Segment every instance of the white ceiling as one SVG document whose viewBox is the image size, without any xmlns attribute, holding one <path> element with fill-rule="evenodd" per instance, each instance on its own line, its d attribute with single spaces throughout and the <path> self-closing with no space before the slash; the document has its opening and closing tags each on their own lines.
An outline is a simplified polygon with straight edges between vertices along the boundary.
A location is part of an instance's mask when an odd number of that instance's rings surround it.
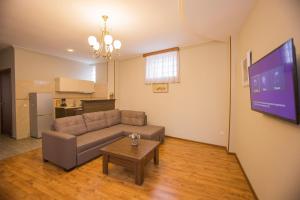
<svg viewBox="0 0 300 200">
<path fill-rule="evenodd" d="M 218 40 L 223 41 L 227 39 L 229 35 L 237 32 L 255 3 L 255 0 L 25 0 L 7 0 L 0 2 L 0 43 L 8 44 L 30 49 L 44 53 L 77 60 L 90 63 L 102 61 L 92 59 L 87 41 L 88 35 L 95 35 L 100 32 L 101 16 L 105 14 L 109 16 L 109 24 L 112 35 L 117 39 L 122 40 L 121 59 L 132 57 L 144 53 L 176 46 L 185 46 L 198 44 L 212 40 Z M 76 52 L 70 53 L 65 50 L 72 47 Z"/>
</svg>

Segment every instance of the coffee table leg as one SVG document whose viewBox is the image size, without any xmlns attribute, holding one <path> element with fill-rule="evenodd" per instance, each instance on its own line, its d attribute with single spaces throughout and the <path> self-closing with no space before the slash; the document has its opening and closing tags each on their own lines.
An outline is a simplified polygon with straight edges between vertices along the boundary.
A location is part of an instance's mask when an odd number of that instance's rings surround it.
<svg viewBox="0 0 300 200">
<path fill-rule="evenodd" d="M 154 150 L 154 164 L 157 165 L 159 164 L 159 149 L 157 146 Z"/>
<path fill-rule="evenodd" d="M 144 165 L 143 161 L 138 162 L 136 163 L 135 178 L 135 184 L 140 185 L 142 185 L 144 181 Z"/>
<path fill-rule="evenodd" d="M 108 155 L 107 154 L 103 154 L 103 165 L 102 163 L 103 167 L 103 172 L 104 174 L 108 174 Z"/>
</svg>

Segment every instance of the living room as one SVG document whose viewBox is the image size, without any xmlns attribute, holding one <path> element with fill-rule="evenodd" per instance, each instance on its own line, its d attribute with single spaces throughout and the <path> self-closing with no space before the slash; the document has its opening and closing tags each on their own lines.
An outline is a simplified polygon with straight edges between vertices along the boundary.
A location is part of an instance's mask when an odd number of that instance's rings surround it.
<svg viewBox="0 0 300 200">
<path fill-rule="evenodd" d="M 0 2 L 0 78 L 1 84 L 0 199 L 209 199 L 299 199 L 300 143 L 298 109 L 298 78 L 296 69 L 299 65 L 300 29 L 298 20 L 300 16 L 300 4 L 299 0 L 273 1 L 260 0 L 200 1 L 185 0 L 145 1 L 92 1 L 27 1 L 11 0 Z M 273 64 L 266 61 L 283 48 L 287 62 L 294 70 L 290 77 L 273 79 L 275 90 L 291 89 L 290 93 L 284 93 L 285 98 L 292 101 L 290 111 L 270 113 L 266 108 L 272 106 L 287 108 L 278 103 L 265 104 L 256 93 L 257 68 Z M 41 98 L 50 111 L 44 117 L 34 106 Z M 164 58 L 167 64 L 157 67 Z M 281 72 L 277 64 L 273 70 Z M 261 86 L 263 91 L 270 88 Z M 47 123 L 39 121 L 47 118 Z M 157 69 L 163 69 L 160 75 Z M 289 78 L 292 82 L 283 82 Z"/>
</svg>

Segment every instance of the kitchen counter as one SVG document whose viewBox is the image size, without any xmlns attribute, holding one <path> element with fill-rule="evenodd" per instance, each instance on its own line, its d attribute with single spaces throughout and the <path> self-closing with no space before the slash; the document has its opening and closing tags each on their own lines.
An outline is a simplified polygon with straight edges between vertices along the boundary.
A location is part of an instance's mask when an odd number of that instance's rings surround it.
<svg viewBox="0 0 300 200">
<path fill-rule="evenodd" d="M 115 109 L 115 99 L 84 99 L 86 100 L 81 100 L 83 109 L 84 114 L 85 113 L 101 111 L 111 110 Z"/>
<path fill-rule="evenodd" d="M 81 106 L 59 106 L 55 107 L 55 114 L 56 118 L 60 118 L 70 116 L 78 115 L 83 114 L 83 110 Z"/>
<path fill-rule="evenodd" d="M 85 102 L 101 101 L 114 101 L 117 99 L 83 99 L 80 101 Z"/>
<path fill-rule="evenodd" d="M 82 106 L 57 106 L 54 108 L 67 109 L 82 109 Z"/>
</svg>

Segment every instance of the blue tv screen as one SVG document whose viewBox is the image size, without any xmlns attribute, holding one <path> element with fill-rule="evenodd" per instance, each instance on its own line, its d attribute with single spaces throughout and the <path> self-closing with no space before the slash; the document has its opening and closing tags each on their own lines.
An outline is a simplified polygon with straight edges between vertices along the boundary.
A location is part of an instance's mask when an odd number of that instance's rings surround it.
<svg viewBox="0 0 300 200">
<path fill-rule="evenodd" d="M 292 38 L 279 47 L 249 67 L 249 79 L 251 102 L 251 108 L 252 110 L 279 117 L 281 118 L 299 124 L 298 115 L 298 82 L 297 75 L 296 54 Z"/>
</svg>

